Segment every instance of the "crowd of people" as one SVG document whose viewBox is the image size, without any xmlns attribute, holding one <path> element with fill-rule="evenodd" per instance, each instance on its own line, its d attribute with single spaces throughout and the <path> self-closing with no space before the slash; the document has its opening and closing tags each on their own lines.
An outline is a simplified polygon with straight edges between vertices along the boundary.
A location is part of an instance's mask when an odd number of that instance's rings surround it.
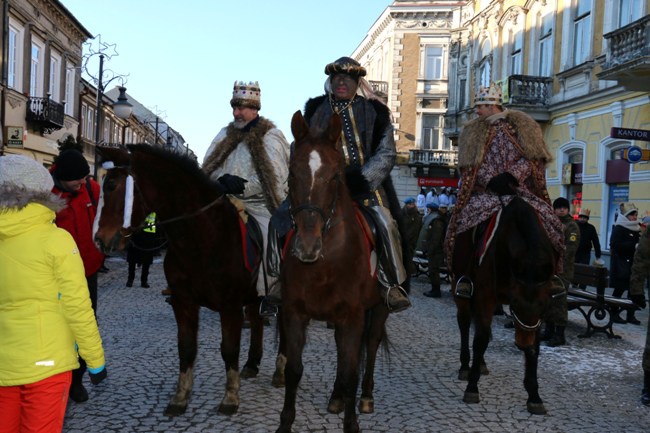
<svg viewBox="0 0 650 433">
<path fill-rule="evenodd" d="M 462 177 L 458 187 L 421 188 L 417 197 L 408 197 L 401 208 L 389 174 L 397 161 L 390 109 L 375 96 L 364 78 L 366 70 L 352 58 L 343 57 L 325 66 L 325 94 L 306 101 L 304 115 L 311 128 L 323 128 L 335 114 L 342 118 L 341 149 L 345 162 L 346 185 L 382 237 L 378 288 L 391 313 L 401 311 L 411 306 L 407 295 L 413 255 L 428 258 L 430 289 L 423 294 L 434 299 L 442 296 L 440 270 L 450 264 L 455 296 L 472 297 L 472 269 L 471 265 L 472 231 L 516 195 L 535 208 L 556 252 L 562 257 L 541 339 L 551 346 L 566 345 L 565 328 L 567 320 L 566 291 L 571 283 L 574 262 L 604 266 L 598 232 L 589 222 L 590 210 L 581 210 L 576 222 L 570 214 L 570 203 L 562 196 L 551 203 L 545 184 L 545 166 L 551 157 L 534 120 L 522 112 L 502 109 L 499 87 L 480 88 L 475 97 L 477 119 L 467 124 L 458 142 L 467 151 L 458 157 Z M 81 152 L 71 148 L 60 153 L 49 172 L 43 166 L 23 155 L 0 156 L 0 309 L 11 313 L 0 313 L 0 365 L 0 417 L 11 431 L 61 431 L 68 398 L 81 403 L 89 398 L 81 379 L 87 370 L 94 385 L 108 376 L 97 321 L 97 274 L 103 267 L 104 257 L 91 239 L 101 188 L 89 175 L 89 165 Z M 231 101 L 233 120 L 216 135 L 201 167 L 246 216 L 260 227 L 264 265 L 259 268 L 258 288 L 262 315 L 275 315 L 283 294 L 278 280 L 283 240 L 291 224 L 287 195 L 291 145 L 272 121 L 260 116 L 261 92 L 258 82 L 235 82 Z M 642 309 L 646 306 L 645 288 L 650 274 L 650 237 L 647 216 L 639 221 L 639 210 L 631 203 L 622 203 L 610 238 L 610 279 L 614 297 L 625 293 Z M 129 248 L 127 288 L 134 284 L 136 266 L 141 266 L 141 287 L 148 288 L 148 274 L 155 248 L 149 241 L 156 232 L 156 213 Z M 641 402 L 650 406 L 650 332 L 643 357 L 644 387 Z M 624 319 L 614 311 L 615 322 L 640 324 L 631 310 Z"/>
</svg>

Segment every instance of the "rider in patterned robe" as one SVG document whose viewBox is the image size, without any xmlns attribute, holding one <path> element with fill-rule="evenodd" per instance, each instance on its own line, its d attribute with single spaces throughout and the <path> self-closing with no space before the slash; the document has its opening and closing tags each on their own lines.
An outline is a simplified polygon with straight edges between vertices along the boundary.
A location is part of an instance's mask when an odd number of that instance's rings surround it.
<svg viewBox="0 0 650 433">
<path fill-rule="evenodd" d="M 558 256 L 557 271 L 561 272 L 562 262 L 561 257 L 564 251 L 563 226 L 555 215 L 546 189 L 545 166 L 552 158 L 546 146 L 539 125 L 527 114 L 513 110 L 502 111 L 501 92 L 494 83 L 488 88 L 481 87 L 475 97 L 475 106 L 479 117 L 467 123 L 459 137 L 459 166 L 461 177 L 458 199 L 451 217 L 446 238 L 446 248 L 448 263 L 456 281 L 455 296 L 470 297 L 472 292 L 471 273 L 475 265 L 474 260 L 468 260 L 474 250 L 474 228 L 486 221 L 501 208 L 506 206 L 517 195 L 534 208 Z"/>
</svg>

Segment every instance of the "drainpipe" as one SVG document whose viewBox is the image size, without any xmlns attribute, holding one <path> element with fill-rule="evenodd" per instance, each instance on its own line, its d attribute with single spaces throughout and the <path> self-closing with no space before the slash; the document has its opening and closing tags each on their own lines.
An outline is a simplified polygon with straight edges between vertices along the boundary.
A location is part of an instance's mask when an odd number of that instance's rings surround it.
<svg viewBox="0 0 650 433">
<path fill-rule="evenodd" d="M 2 64 L 1 71 L 1 78 L 0 117 L 0 156 L 4 154 L 4 133 L 6 113 L 6 102 L 7 80 L 7 52 L 9 17 L 9 0 L 3 0 L 2 23 L 1 60 Z"/>
</svg>

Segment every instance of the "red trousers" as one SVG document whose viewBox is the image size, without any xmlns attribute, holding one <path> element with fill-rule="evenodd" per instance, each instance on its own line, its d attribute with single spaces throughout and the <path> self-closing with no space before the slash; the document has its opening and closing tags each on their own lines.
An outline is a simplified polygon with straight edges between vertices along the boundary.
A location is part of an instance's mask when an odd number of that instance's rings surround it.
<svg viewBox="0 0 650 433">
<path fill-rule="evenodd" d="M 0 387 L 0 433 L 58 433 L 62 431 L 72 373 L 68 371 L 50 377 L 35 383 L 24 385 Z"/>
</svg>

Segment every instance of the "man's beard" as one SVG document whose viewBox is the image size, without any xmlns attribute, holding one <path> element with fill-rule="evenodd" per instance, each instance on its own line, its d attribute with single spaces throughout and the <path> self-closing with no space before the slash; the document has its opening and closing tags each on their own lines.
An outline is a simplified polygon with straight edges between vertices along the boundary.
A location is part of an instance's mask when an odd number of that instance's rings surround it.
<svg viewBox="0 0 650 433">
<path fill-rule="evenodd" d="M 242 119 L 234 119 L 233 122 L 233 126 L 238 129 L 242 129 L 249 123 Z"/>
</svg>

